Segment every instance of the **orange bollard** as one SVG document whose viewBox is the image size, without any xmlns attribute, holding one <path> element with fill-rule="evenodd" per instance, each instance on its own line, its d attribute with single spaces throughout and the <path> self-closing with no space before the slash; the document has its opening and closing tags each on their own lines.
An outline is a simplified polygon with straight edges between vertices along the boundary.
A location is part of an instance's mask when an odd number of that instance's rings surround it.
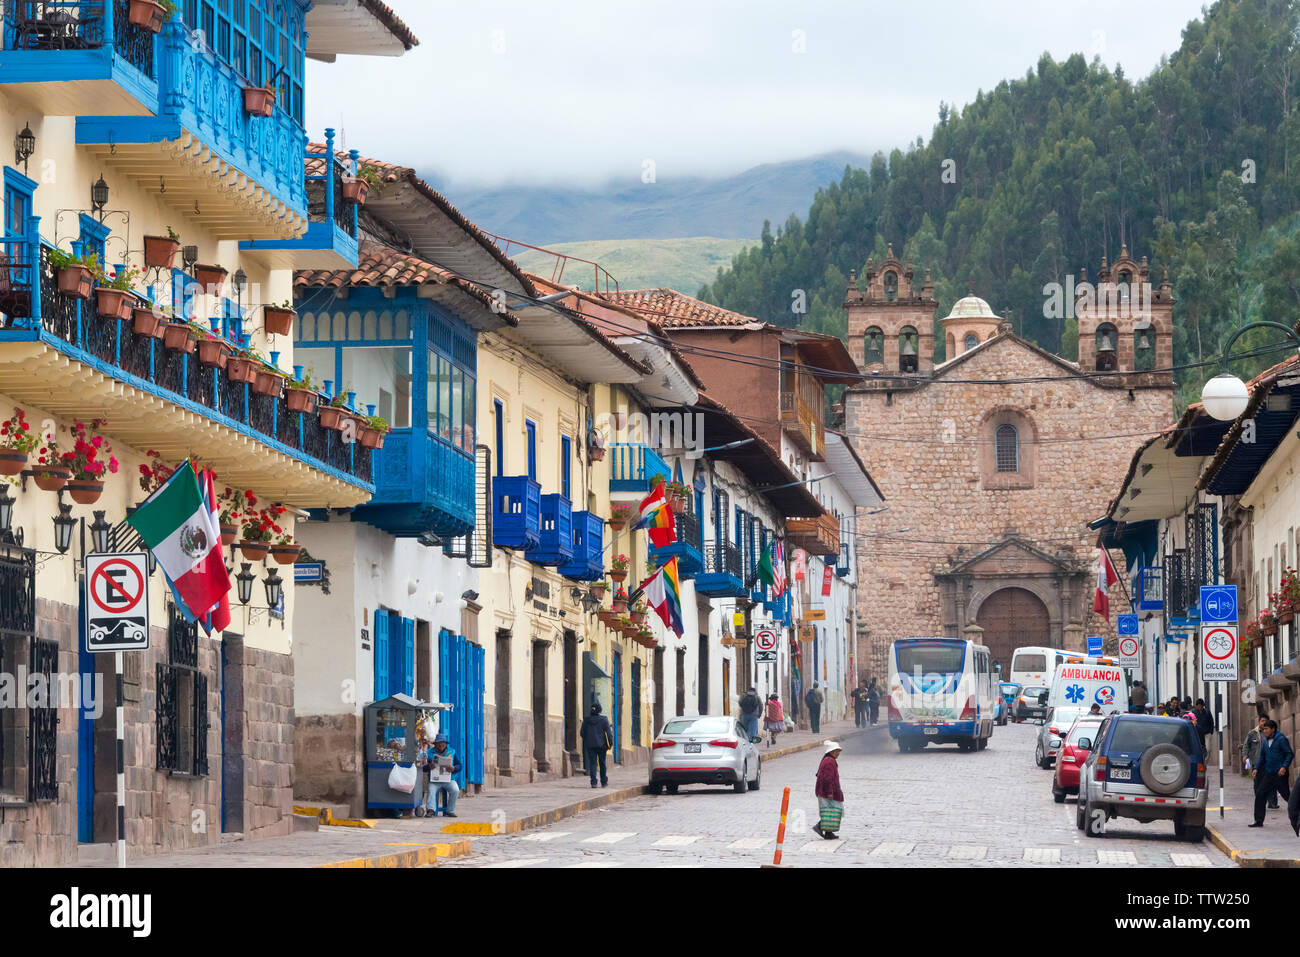
<svg viewBox="0 0 1300 957">
<path fill-rule="evenodd" d="M 774 857 L 773 866 L 780 866 L 782 856 L 782 852 L 790 794 L 790 787 L 785 787 L 783 795 L 777 839 Z"/>
</svg>

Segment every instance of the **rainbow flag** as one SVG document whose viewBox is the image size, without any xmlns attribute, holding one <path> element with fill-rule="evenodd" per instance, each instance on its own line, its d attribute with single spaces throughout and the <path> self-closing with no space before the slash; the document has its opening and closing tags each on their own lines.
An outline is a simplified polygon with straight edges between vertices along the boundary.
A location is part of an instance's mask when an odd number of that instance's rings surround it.
<svg viewBox="0 0 1300 957">
<path fill-rule="evenodd" d="M 664 483 L 659 483 L 640 504 L 638 521 L 634 528 L 639 529 L 647 529 L 649 538 L 656 548 L 662 548 L 676 540 L 674 519 L 666 497 Z"/>
<path fill-rule="evenodd" d="M 680 583 L 676 557 L 674 557 L 649 578 L 641 584 L 640 589 L 649 607 L 654 610 L 668 627 L 679 637 L 683 635 L 682 602 L 680 596 Z"/>
</svg>

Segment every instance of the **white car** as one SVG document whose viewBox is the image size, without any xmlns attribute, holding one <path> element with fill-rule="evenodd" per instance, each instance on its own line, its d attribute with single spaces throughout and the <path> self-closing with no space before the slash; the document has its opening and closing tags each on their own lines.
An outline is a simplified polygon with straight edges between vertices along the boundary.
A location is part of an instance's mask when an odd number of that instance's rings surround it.
<svg viewBox="0 0 1300 957">
<path fill-rule="evenodd" d="M 668 720 L 652 744 L 650 760 L 648 789 L 652 795 L 666 790 L 674 795 L 682 784 L 731 785 L 737 793 L 759 789 L 761 782 L 761 755 L 755 745 L 762 738 L 750 737 L 737 719 L 726 716 L 679 716 Z"/>
</svg>

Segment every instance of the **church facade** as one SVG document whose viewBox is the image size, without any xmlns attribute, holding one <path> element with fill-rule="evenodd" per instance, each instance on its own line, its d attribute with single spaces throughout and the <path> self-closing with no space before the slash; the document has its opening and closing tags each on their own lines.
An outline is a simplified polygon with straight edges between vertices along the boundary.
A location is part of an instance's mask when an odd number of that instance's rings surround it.
<svg viewBox="0 0 1300 957">
<path fill-rule="evenodd" d="M 883 264 L 868 263 L 862 286 L 852 275 L 845 301 L 850 349 L 864 378 L 845 392 L 846 433 L 882 490 L 888 510 L 858 517 L 859 603 L 858 659 L 862 676 L 886 674 L 885 655 L 893 639 L 915 636 L 968 637 L 986 644 L 1007 674 L 1013 648 L 1034 644 L 1082 651 L 1087 634 L 1113 636 L 1113 626 L 1092 612 L 1098 553 L 1090 522 L 1103 516 L 1139 442 L 1168 425 L 1172 415 L 1172 292 L 1167 281 L 1151 286 L 1146 260 L 1135 262 L 1124 249 L 1114 265 L 1104 260 L 1093 285 L 1081 281 L 1074 307 L 1079 320 L 1079 355 L 1070 361 L 1017 336 L 984 300 L 972 295 L 958 301 L 939 323 L 947 359 L 934 364 L 934 317 L 939 306 L 928 274 L 918 284 L 911 266 L 894 259 L 892 249 Z"/>
</svg>

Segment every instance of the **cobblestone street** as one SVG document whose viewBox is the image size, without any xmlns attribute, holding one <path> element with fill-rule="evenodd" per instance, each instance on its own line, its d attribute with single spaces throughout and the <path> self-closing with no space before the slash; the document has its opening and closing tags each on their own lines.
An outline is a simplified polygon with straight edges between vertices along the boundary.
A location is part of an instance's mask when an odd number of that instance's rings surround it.
<svg viewBox="0 0 1300 957">
<path fill-rule="evenodd" d="M 847 741 L 839 762 L 846 806 L 841 840 L 823 841 L 809 830 L 817 815 L 812 786 L 820 752 L 807 752 L 764 764 L 761 791 L 738 796 L 729 789 L 688 787 L 675 796 L 646 796 L 578 815 L 555 825 L 510 836 L 474 838 L 470 856 L 441 864 L 446 867 L 505 867 L 732 866 L 772 861 L 783 786 L 792 789 L 783 863 L 795 866 L 1074 866 L 1229 867 L 1230 859 L 1209 843 L 1193 844 L 1175 839 L 1171 824 L 1113 820 L 1100 840 L 1087 839 L 1075 826 L 1075 802 L 1053 803 L 1048 773 L 1033 766 L 1032 753 L 1036 724 L 999 727 L 985 752 L 963 753 L 950 746 L 901 755 L 883 726 Z"/>
</svg>

